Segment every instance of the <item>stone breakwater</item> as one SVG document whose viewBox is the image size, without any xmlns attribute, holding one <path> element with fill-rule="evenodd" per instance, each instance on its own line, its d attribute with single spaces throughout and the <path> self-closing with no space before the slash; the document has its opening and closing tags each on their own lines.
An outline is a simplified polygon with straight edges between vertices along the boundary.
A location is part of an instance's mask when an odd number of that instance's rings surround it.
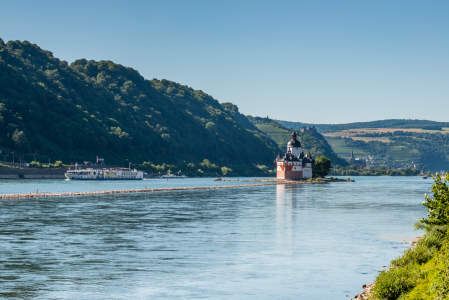
<svg viewBox="0 0 449 300">
<path fill-rule="evenodd" d="M 0 199 L 15 199 L 26 198 L 49 197 L 60 197 L 75 196 L 98 195 L 120 194 L 129 193 L 161 192 L 177 191 L 200 190 L 214 189 L 231 188 L 253 187 L 270 185 L 285 184 L 303 184 L 310 183 L 314 184 L 326 183 L 319 181 L 314 181 L 310 182 L 304 181 L 276 180 L 276 181 L 271 180 L 271 182 L 248 184 L 237 185 L 217 186 L 195 187 L 180 187 L 164 188 L 142 189 L 120 190 L 97 191 L 77 192 L 46 193 L 39 193 L 37 190 L 36 193 L 28 193 L 6 194 L 0 194 Z"/>
</svg>

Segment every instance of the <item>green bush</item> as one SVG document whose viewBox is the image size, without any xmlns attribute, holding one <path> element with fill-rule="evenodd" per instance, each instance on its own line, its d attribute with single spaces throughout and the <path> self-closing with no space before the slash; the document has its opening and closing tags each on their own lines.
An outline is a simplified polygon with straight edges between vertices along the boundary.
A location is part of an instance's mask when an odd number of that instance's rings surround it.
<svg viewBox="0 0 449 300">
<path fill-rule="evenodd" d="M 312 177 L 323 177 L 323 178 L 328 175 L 328 174 L 331 169 L 332 164 L 331 160 L 322 155 L 315 159 L 315 164 L 313 168 L 312 169 Z"/>
<path fill-rule="evenodd" d="M 401 267 L 416 264 L 421 265 L 426 263 L 435 256 L 435 255 L 444 243 L 445 234 L 438 229 L 440 228 L 434 228 L 420 239 L 416 247 L 410 248 L 406 250 L 402 256 L 392 261 L 391 265 L 395 267 Z"/>
<path fill-rule="evenodd" d="M 437 271 L 437 275 L 433 284 L 432 285 L 432 290 L 437 296 L 436 300 L 449 299 L 449 251 L 446 247 L 443 252 L 437 259 L 436 263 Z"/>
<path fill-rule="evenodd" d="M 35 168 L 40 168 L 41 166 L 40 162 L 39 162 L 34 161 L 30 163 L 30 167 Z"/>
<path fill-rule="evenodd" d="M 63 161 L 56 161 L 54 165 L 52 165 L 56 168 L 59 168 L 64 166 L 62 162 Z"/>
<path fill-rule="evenodd" d="M 420 218 L 420 222 L 429 225 L 445 225 L 449 224 L 449 180 L 444 178 L 444 181 L 438 173 L 435 178 L 432 174 L 434 181 L 431 190 L 433 194 L 434 198 L 430 198 L 426 193 L 425 196 L 425 200 L 422 204 L 427 207 L 428 212 L 427 219 Z M 449 172 L 447 175 L 449 176 Z"/>
<path fill-rule="evenodd" d="M 426 195 L 426 201 L 422 204 L 426 206 L 429 212 L 427 219 L 421 219 L 415 225 L 415 229 L 424 229 L 426 233 L 422 237 L 414 248 L 407 249 L 402 256 L 392 261 L 390 265 L 394 268 L 384 272 L 377 277 L 373 293 L 374 299 L 382 300 L 399 299 L 429 299 L 436 300 L 449 299 L 449 245 L 448 241 L 449 233 L 449 195 L 447 181 L 442 181 L 438 175 L 432 188 L 434 200 Z"/>
<path fill-rule="evenodd" d="M 396 269 L 391 269 L 388 271 L 383 271 L 377 278 L 375 286 L 373 290 L 373 294 L 376 299 L 383 300 L 394 300 L 398 299 L 401 295 L 411 290 L 417 285 L 419 277 L 419 272 L 416 266 L 409 266 Z"/>
<path fill-rule="evenodd" d="M 231 176 L 233 171 L 232 169 L 225 166 L 221 168 L 221 173 L 222 171 L 223 176 Z"/>
</svg>

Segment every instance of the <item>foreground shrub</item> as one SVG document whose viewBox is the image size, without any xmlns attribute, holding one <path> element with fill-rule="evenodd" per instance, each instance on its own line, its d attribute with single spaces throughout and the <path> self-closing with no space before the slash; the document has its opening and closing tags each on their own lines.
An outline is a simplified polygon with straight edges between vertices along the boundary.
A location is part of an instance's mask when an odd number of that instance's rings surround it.
<svg viewBox="0 0 449 300">
<path fill-rule="evenodd" d="M 392 261 L 390 265 L 394 268 L 384 272 L 377 277 L 373 293 L 374 299 L 379 300 L 388 300 L 401 299 L 406 300 L 429 299 L 436 300 L 449 299 L 449 189 L 447 180 L 443 181 L 439 175 L 433 178 L 435 182 L 432 187 L 433 199 L 426 195 L 426 201 L 422 203 L 427 209 L 429 213 L 426 219 L 421 219 L 415 225 L 415 229 L 423 229 L 426 233 L 419 241 L 416 247 L 407 249 L 402 256 Z"/>
<path fill-rule="evenodd" d="M 437 296 L 435 299 L 438 300 L 449 299 L 449 253 L 448 246 L 447 244 L 443 252 L 442 250 L 436 260 L 437 275 L 431 287 L 433 291 Z"/>
<path fill-rule="evenodd" d="M 418 270 L 416 266 L 401 267 L 403 268 L 392 269 L 383 272 L 378 276 L 373 292 L 374 297 L 379 300 L 395 300 L 399 298 L 402 294 L 406 293 L 412 289 L 416 286 L 418 282 L 419 274 Z"/>
<path fill-rule="evenodd" d="M 420 218 L 420 222 L 430 225 L 445 225 L 449 224 L 449 180 L 444 178 L 444 181 L 438 173 L 435 178 L 432 174 L 434 181 L 431 189 L 434 199 L 425 194 L 425 200 L 422 204 L 428 209 L 427 219 Z M 447 175 L 449 178 L 449 172 Z"/>
<path fill-rule="evenodd" d="M 403 267 L 408 265 L 412 265 L 416 264 L 421 265 L 426 263 L 433 258 L 444 243 L 445 233 L 445 227 L 434 227 L 420 239 L 416 247 L 407 249 L 402 256 L 396 259 L 391 262 L 391 266 L 396 267 Z"/>
</svg>

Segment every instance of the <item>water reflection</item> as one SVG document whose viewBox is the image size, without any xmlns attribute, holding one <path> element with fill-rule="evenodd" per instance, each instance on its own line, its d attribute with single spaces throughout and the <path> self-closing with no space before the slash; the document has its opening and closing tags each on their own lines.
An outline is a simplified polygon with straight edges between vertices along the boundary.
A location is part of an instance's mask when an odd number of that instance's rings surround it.
<svg viewBox="0 0 449 300">
<path fill-rule="evenodd" d="M 283 184 L 276 186 L 276 220 L 278 225 L 281 225 L 285 223 L 291 223 L 292 219 L 292 207 L 293 199 L 292 186 Z"/>
<path fill-rule="evenodd" d="M 289 185 L 281 184 L 276 186 L 276 216 L 277 224 L 292 223 L 294 215 L 299 214 L 301 210 L 307 210 L 309 188 L 304 187 L 299 185 Z"/>
<path fill-rule="evenodd" d="M 298 185 L 287 185 L 284 184 L 276 186 L 276 229 L 277 245 L 285 251 L 287 249 L 294 249 L 295 243 L 301 243 L 301 235 L 304 229 L 304 218 L 306 218 L 304 212 L 307 208 L 307 194 L 309 187 L 305 187 Z"/>
</svg>

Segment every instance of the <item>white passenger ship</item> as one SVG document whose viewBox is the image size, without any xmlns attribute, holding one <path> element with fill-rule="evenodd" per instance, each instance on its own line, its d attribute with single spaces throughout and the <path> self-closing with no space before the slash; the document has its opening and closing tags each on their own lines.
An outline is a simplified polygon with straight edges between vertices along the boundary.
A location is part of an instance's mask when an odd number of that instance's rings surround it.
<svg viewBox="0 0 449 300">
<path fill-rule="evenodd" d="M 164 178 L 170 179 L 168 178 L 172 179 L 181 178 L 186 178 L 186 176 L 184 175 L 177 175 L 179 176 L 174 175 L 169 172 L 169 173 L 163 175 L 158 178 L 162 178 L 166 179 Z"/>
<path fill-rule="evenodd" d="M 93 169 L 88 169 L 69 170 L 64 174 L 67 179 L 74 180 L 143 180 L 143 171 L 131 170 L 127 168 L 102 169 Z"/>
</svg>

